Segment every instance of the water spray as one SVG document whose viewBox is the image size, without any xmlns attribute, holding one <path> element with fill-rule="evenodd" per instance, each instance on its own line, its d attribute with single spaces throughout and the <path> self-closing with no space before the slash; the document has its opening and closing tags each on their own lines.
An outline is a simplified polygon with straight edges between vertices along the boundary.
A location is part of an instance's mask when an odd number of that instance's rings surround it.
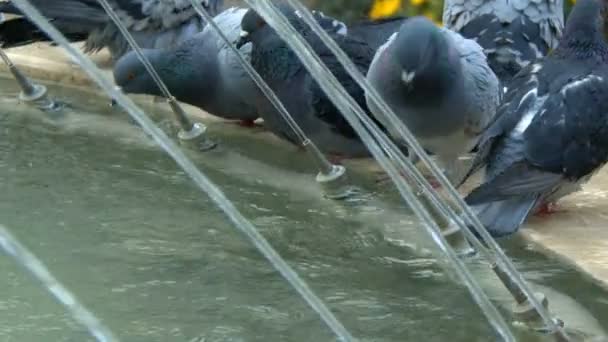
<svg viewBox="0 0 608 342">
<path fill-rule="evenodd" d="M 154 122 L 130 99 L 115 88 L 111 80 L 107 78 L 95 64 L 80 51 L 71 45 L 67 39 L 27 0 L 13 0 L 16 6 L 22 11 L 42 30 L 68 53 L 72 56 L 79 65 L 86 71 L 96 84 L 118 103 L 142 128 L 185 172 L 203 192 L 209 195 L 210 199 L 221 209 L 240 232 L 244 234 L 271 264 L 289 283 L 314 311 L 319 315 L 340 341 L 348 342 L 356 340 L 318 296 L 312 291 L 308 285 L 295 271 L 276 251 L 250 221 L 246 219 L 215 183 L 200 171 L 196 166 Z"/>
</svg>

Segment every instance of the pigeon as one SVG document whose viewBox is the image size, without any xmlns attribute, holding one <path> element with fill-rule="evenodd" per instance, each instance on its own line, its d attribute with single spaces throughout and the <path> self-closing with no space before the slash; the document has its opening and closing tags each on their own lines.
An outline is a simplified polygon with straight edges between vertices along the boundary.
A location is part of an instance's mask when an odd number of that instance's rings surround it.
<svg viewBox="0 0 608 342">
<path fill-rule="evenodd" d="M 230 120 L 239 120 L 245 126 L 251 127 L 259 116 L 255 104 L 254 98 L 264 96 L 242 66 L 234 53 L 212 26 L 207 25 L 202 31 L 172 50 L 162 49 L 145 49 L 144 53 L 172 94 L 178 100 L 200 108 L 213 115 Z M 133 50 L 119 59 L 114 66 L 114 76 L 116 84 L 126 93 L 144 94 L 162 96 L 161 92 Z M 234 42 L 239 38 L 241 21 L 248 9 L 232 7 L 214 17 L 214 21 L 230 41 Z M 346 25 L 317 11 L 313 11 L 313 16 L 326 31 L 343 35 L 347 33 Z M 249 62 L 251 54 L 251 43 L 240 50 Z M 299 16 L 295 12 L 291 15 Z"/>
<path fill-rule="evenodd" d="M 439 27 L 427 18 L 419 16 L 410 18 L 403 23 L 398 32 L 393 34 L 388 41 L 378 49 L 367 74 L 367 79 L 415 136 L 425 150 L 437 156 L 445 171 L 446 175 L 452 182 L 457 182 L 461 173 L 457 165 L 459 157 L 471 150 L 485 127 L 490 123 L 495 114 L 499 101 L 499 81 L 488 65 L 486 57 L 478 44 L 450 30 Z M 403 144 L 398 133 L 388 124 L 383 112 L 373 104 L 367 95 L 369 108 L 379 121 L 383 122 L 392 136 Z"/>
<path fill-rule="evenodd" d="M 397 16 L 395 17 L 383 18 L 371 20 L 364 20 L 356 22 L 348 28 L 347 34 L 352 37 L 364 41 L 375 51 L 381 46 L 387 42 L 391 35 L 398 31 L 401 26 L 407 19 L 407 17 Z"/>
<path fill-rule="evenodd" d="M 481 46 L 488 57 L 490 66 L 501 81 L 502 87 L 507 87 L 510 80 L 524 67 L 547 54 L 551 50 L 555 48 L 562 33 L 564 24 L 563 0 L 446 0 L 444 4 L 443 22 L 446 27 L 461 34 L 466 38 L 473 39 Z"/>
<path fill-rule="evenodd" d="M 242 46 L 246 43 L 252 43 L 251 61 L 253 66 L 260 74 L 277 95 L 295 121 L 311 141 L 315 143 L 321 151 L 329 155 L 332 159 L 366 157 L 370 154 L 354 130 L 334 105 L 288 45 L 263 19 L 258 13 L 251 9 L 243 18 L 241 25 L 242 31 L 237 47 Z M 367 113 L 368 111 L 363 91 L 344 69 L 333 54 L 307 25 L 291 15 L 288 6 L 278 6 L 286 16 L 347 91 Z M 355 64 L 362 73 L 366 72 L 372 60 L 374 52 L 365 42 L 346 35 L 329 33 L 330 35 Z M 297 136 L 280 114 L 262 97 L 258 97 L 257 106 L 267 128 L 276 135 L 298 145 L 302 144 L 301 137 Z"/>
<path fill-rule="evenodd" d="M 250 124 L 259 117 L 255 108 L 247 98 L 255 95 L 255 85 L 239 62 L 236 56 L 213 28 L 208 25 L 202 31 L 194 35 L 174 49 L 146 49 L 142 51 L 176 100 L 198 107 L 215 116 L 230 120 L 240 120 Z M 115 83 L 127 94 L 145 94 L 159 96 L 163 95 L 158 87 L 134 51 L 130 51 L 119 59 L 113 67 Z M 241 20 L 247 10 L 234 7 L 226 10 L 214 17 L 214 21 L 231 41 L 238 40 Z M 251 46 L 242 49 L 248 59 L 251 51 Z"/>
<path fill-rule="evenodd" d="M 204 28 L 205 22 L 195 11 L 189 0 L 107 0 L 110 4 L 137 42 L 142 48 L 173 48 Z M 130 50 L 128 43 L 97 0 L 29 0 L 32 4 L 60 30 L 67 37 L 73 41 L 85 40 L 84 52 L 93 53 L 107 47 L 115 60 Z M 0 23 L 0 45 L 5 48 L 28 44 L 38 41 L 51 41 L 39 28 L 24 16 L 11 19 Z M 214 17 L 223 6 L 223 0 L 200 0 L 201 5 Z M 10 2 L 0 2 L 0 12 L 23 15 L 17 7 Z"/>
<path fill-rule="evenodd" d="M 465 179 L 485 166 L 484 182 L 464 198 L 490 233 L 496 237 L 506 236 L 516 232 L 529 215 L 566 195 L 579 190 L 608 160 L 608 46 L 603 35 L 604 25 L 604 4 L 596 0 L 578 0 L 569 16 L 558 46 L 546 57 L 523 68 L 514 78 L 494 121 L 483 134 L 479 142 L 477 154 Z"/>
</svg>

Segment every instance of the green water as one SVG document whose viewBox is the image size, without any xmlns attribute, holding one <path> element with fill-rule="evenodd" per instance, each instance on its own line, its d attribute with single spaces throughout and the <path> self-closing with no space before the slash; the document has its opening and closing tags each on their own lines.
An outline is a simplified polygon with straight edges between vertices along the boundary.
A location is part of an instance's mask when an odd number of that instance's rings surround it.
<svg viewBox="0 0 608 342">
<path fill-rule="evenodd" d="M 58 128 L 39 119 L 40 114 L 12 100 L 13 84 L 2 81 L 0 95 L 0 221 L 44 262 L 54 274 L 123 341 L 187 341 L 199 335 L 210 341 L 334 341 L 330 331 L 248 241 L 244 239 L 204 194 L 197 190 L 184 174 L 134 126 L 128 124 L 99 101 L 65 90 L 55 89 L 79 104 Z M 322 199 L 308 159 L 298 150 L 250 139 L 262 133 L 252 131 L 237 136 L 239 129 L 218 123 L 209 128 L 221 142 L 221 149 L 207 154 L 191 154 L 197 164 L 209 175 L 327 304 L 353 335 L 366 341 L 491 341 L 497 338 L 463 287 L 455 283 L 432 256 L 424 253 L 425 240 L 408 211 L 392 200 L 395 194 L 388 188 L 377 189 L 366 201 L 343 204 Z M 27 275 L 8 258 L 0 258 L 0 342 L 87 341 L 92 339 Z M 566 309 L 559 314 L 576 316 L 575 323 L 591 333 L 608 328 L 608 293 L 569 267 L 539 253 L 517 239 L 504 246 L 526 278 L 558 294 L 549 298 Z M 481 264 L 476 266 L 476 273 L 498 304 L 509 305 L 508 297 Z M 520 341 L 539 341 L 543 338 L 517 329 Z"/>
</svg>

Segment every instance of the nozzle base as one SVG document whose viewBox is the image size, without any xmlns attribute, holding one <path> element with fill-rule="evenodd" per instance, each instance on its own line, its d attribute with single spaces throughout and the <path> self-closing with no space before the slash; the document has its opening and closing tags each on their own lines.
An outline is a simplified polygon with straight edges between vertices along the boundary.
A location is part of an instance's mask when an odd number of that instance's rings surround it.
<svg viewBox="0 0 608 342">
<path fill-rule="evenodd" d="M 200 123 L 194 123 L 190 131 L 180 130 L 178 133 L 178 138 L 182 144 L 201 151 L 208 151 L 214 149 L 218 144 L 208 138 L 206 133 L 207 127 Z"/>
<path fill-rule="evenodd" d="M 324 191 L 324 195 L 326 198 L 340 200 L 350 197 L 354 192 L 353 187 L 349 184 L 345 166 L 339 165 L 332 165 L 330 173 L 319 172 L 316 177 L 316 181 L 321 185 Z"/>
<path fill-rule="evenodd" d="M 451 224 L 446 230 L 442 231 L 442 235 L 454 250 L 458 256 L 462 258 L 474 256 L 477 252 L 471 245 L 459 227 L 455 224 Z"/>
<path fill-rule="evenodd" d="M 19 94 L 19 99 L 24 102 L 33 102 L 41 100 L 45 97 L 46 97 L 47 92 L 47 88 L 43 85 L 37 84 L 32 84 L 32 92 L 26 93 L 22 90 Z"/>
</svg>

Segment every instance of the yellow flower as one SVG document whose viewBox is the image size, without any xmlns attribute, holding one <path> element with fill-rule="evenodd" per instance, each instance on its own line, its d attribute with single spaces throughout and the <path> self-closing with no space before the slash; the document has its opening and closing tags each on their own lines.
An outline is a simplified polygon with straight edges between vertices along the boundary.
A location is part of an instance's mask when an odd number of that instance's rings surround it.
<svg viewBox="0 0 608 342">
<path fill-rule="evenodd" d="M 401 0 L 375 0 L 371 9 L 369 15 L 371 19 L 376 19 L 393 15 L 401 8 Z"/>
<path fill-rule="evenodd" d="M 426 3 L 428 1 L 426 0 L 410 0 L 410 4 L 414 6 L 420 6 Z"/>
<path fill-rule="evenodd" d="M 421 14 L 429 19 L 434 21 L 435 19 L 435 13 L 433 11 L 429 10 L 425 11 Z"/>
</svg>

